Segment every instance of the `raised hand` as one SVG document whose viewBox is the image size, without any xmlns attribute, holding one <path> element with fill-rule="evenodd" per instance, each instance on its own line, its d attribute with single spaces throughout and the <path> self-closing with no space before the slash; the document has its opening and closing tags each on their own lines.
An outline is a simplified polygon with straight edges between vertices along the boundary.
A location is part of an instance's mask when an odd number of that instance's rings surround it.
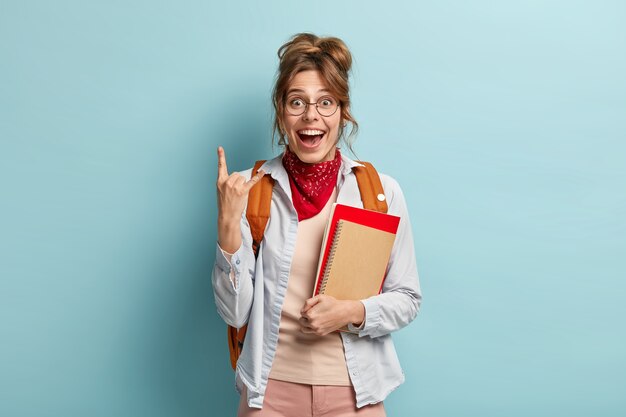
<svg viewBox="0 0 626 417">
<path fill-rule="evenodd" d="M 240 220 L 245 207 L 250 189 L 265 175 L 265 171 L 260 171 L 249 180 L 237 173 L 228 174 L 225 152 L 220 145 L 217 150 L 218 158 L 217 198 L 218 208 L 218 241 L 222 249 L 227 252 L 233 253 L 238 249 L 241 244 Z"/>
</svg>

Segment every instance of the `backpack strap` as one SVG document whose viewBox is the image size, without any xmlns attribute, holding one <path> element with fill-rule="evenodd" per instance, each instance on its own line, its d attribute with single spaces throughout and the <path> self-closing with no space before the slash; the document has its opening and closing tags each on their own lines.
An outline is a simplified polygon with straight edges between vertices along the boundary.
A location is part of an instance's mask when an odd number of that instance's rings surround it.
<svg viewBox="0 0 626 417">
<path fill-rule="evenodd" d="M 251 188 L 248 195 L 248 203 L 246 211 L 246 217 L 250 226 L 251 233 L 253 241 L 252 246 L 255 258 L 258 256 L 259 245 L 263 238 L 264 232 L 269 219 L 274 180 L 270 175 L 264 175 L 256 185 Z M 232 370 L 236 369 L 237 360 L 240 355 L 247 330 L 247 324 L 239 329 L 228 325 L 228 341 Z M 258 171 L 265 161 L 261 160 L 255 162 L 251 177 L 257 174 Z"/>
<path fill-rule="evenodd" d="M 265 175 L 260 180 L 250 191 L 248 197 L 248 203 L 246 211 L 246 217 L 250 226 L 253 243 L 253 250 L 256 258 L 260 243 L 263 238 L 264 232 L 270 216 L 270 210 L 274 180 L 270 175 Z M 258 160 L 255 164 L 251 174 L 251 177 L 257 174 L 258 171 L 266 160 Z"/>
<path fill-rule="evenodd" d="M 230 358 L 231 366 L 234 371 L 236 368 L 237 361 L 241 353 L 245 336 L 247 329 L 247 324 L 242 327 L 243 328 L 238 329 L 229 325 L 227 331 L 228 332 L 227 336 Z"/>
<path fill-rule="evenodd" d="M 364 167 L 358 166 L 353 167 L 353 171 L 356 176 L 359 189 L 364 208 L 370 210 L 387 213 L 388 207 L 379 174 L 370 162 L 356 161 L 364 165 Z"/>
</svg>

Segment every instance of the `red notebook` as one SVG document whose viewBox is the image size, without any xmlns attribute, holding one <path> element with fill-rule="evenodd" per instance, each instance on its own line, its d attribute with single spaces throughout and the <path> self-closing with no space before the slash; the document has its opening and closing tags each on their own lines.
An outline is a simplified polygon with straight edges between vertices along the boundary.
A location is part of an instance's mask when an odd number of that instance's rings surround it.
<svg viewBox="0 0 626 417">
<path fill-rule="evenodd" d="M 333 206 L 323 239 L 313 295 L 328 294 L 340 299 L 362 299 L 380 293 L 384 282 L 386 268 L 389 260 L 399 223 L 400 217 L 388 214 L 335 203 Z"/>
</svg>

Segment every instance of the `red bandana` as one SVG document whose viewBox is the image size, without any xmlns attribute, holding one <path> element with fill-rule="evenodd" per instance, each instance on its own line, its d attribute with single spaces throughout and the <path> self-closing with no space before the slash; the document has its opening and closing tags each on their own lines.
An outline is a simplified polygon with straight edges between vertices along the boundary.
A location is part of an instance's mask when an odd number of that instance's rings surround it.
<svg viewBox="0 0 626 417">
<path fill-rule="evenodd" d="M 297 213 L 299 221 L 313 217 L 321 211 L 328 201 L 333 192 L 337 182 L 338 173 L 341 163 L 341 158 L 339 149 L 335 148 L 335 156 L 334 160 L 311 164 L 302 162 L 295 154 L 287 148 L 281 161 L 287 172 L 289 177 L 293 203 Z"/>
</svg>

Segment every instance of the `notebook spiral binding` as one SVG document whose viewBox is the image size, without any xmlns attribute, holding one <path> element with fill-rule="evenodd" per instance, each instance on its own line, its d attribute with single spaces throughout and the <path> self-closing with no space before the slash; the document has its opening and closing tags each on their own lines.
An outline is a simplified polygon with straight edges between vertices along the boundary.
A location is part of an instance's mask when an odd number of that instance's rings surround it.
<svg viewBox="0 0 626 417">
<path fill-rule="evenodd" d="M 332 266 L 332 264 L 339 239 L 339 237 L 343 223 L 344 222 L 340 220 L 337 224 L 334 232 L 333 239 L 329 254 L 325 268 L 320 289 L 319 294 L 324 294 L 328 278 L 330 274 L 330 269 Z"/>
</svg>

